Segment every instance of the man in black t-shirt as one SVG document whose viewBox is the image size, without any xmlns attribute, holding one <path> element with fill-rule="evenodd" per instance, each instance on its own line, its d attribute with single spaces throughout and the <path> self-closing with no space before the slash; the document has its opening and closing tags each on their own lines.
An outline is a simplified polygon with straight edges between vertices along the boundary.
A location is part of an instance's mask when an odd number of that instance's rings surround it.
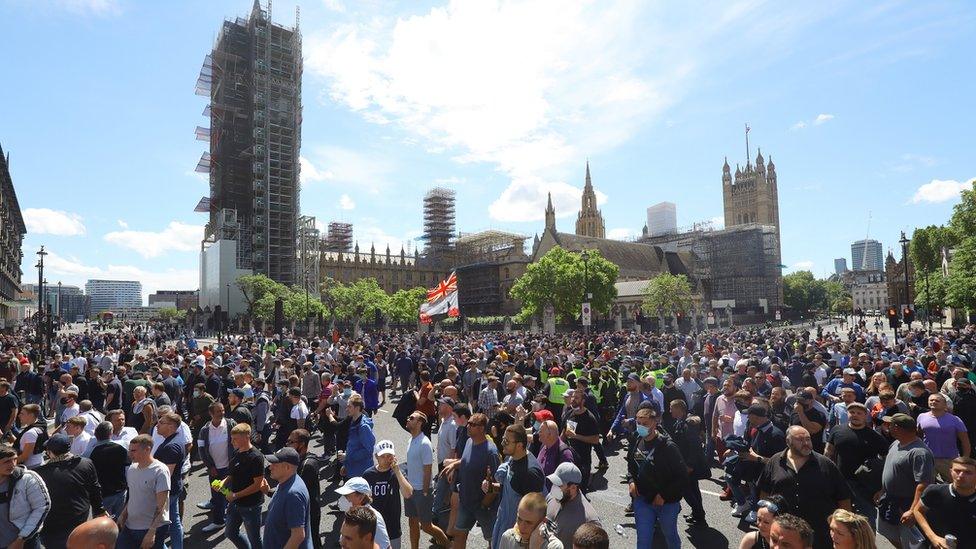
<svg viewBox="0 0 976 549">
<path fill-rule="evenodd" d="M 873 504 L 872 497 L 875 490 L 861 485 L 855 475 L 856 470 L 873 458 L 886 456 L 889 445 L 883 436 L 868 425 L 868 409 L 861 403 L 854 402 L 847 405 L 848 424 L 831 429 L 825 451 L 825 455 L 836 463 L 851 489 L 853 506 L 857 512 L 868 518 L 871 524 L 875 524 L 877 516 L 877 507 Z"/>
<path fill-rule="evenodd" d="M 89 457 L 94 465 L 101 488 L 103 507 L 107 513 L 116 519 L 125 504 L 126 496 L 126 480 L 125 471 L 131 460 L 125 447 L 111 440 L 112 430 L 112 424 L 106 420 L 97 425 L 94 431 L 95 443 L 90 452 Z"/>
<path fill-rule="evenodd" d="M 179 503 L 183 489 L 181 469 L 186 455 L 185 445 L 176 439 L 183 419 L 175 412 L 168 412 L 161 415 L 157 422 L 156 433 L 165 438 L 153 452 L 153 457 L 167 466 L 170 472 L 170 483 L 169 502 L 170 524 L 169 535 L 172 545 L 182 548 L 183 530 L 179 509 Z"/>
<path fill-rule="evenodd" d="M 814 451 L 823 454 L 825 445 L 823 431 L 827 424 L 827 419 L 825 415 L 813 406 L 816 392 L 813 388 L 807 387 L 797 393 L 794 408 L 791 414 L 791 426 L 801 426 L 805 428 L 812 438 Z"/>
<path fill-rule="evenodd" d="M 304 429 L 296 429 L 289 434 L 285 444 L 298 452 L 301 462 L 297 474 L 305 484 L 308 492 L 309 500 L 310 525 L 313 549 L 321 549 L 321 543 L 320 524 L 321 520 L 320 483 L 320 472 L 326 462 L 320 457 L 309 453 L 310 433 Z"/>
<path fill-rule="evenodd" d="M 230 491 L 225 495 L 229 503 L 225 524 L 225 535 L 236 546 L 244 546 L 245 542 L 240 533 L 242 523 L 245 529 L 248 543 L 253 547 L 261 547 L 261 509 L 264 497 L 260 487 L 264 478 L 265 458 L 251 443 L 251 427 L 247 424 L 237 424 L 231 431 L 231 443 L 237 451 L 230 461 L 228 478 L 224 479 L 223 488 Z"/>
<path fill-rule="evenodd" d="M 580 487 L 583 491 L 589 491 L 589 483 L 592 460 L 592 449 L 600 443 L 599 435 L 600 429 L 598 422 L 591 412 L 585 406 L 585 394 L 581 391 L 574 391 L 568 402 L 571 411 L 566 415 L 565 428 L 563 432 L 563 437 L 573 449 L 579 458 L 577 465 L 582 473 L 583 478 Z"/>
<path fill-rule="evenodd" d="M 392 544 L 397 545 L 402 535 L 400 519 L 402 507 L 401 494 L 408 498 L 412 496 L 413 490 L 401 471 L 396 461 L 394 444 L 388 440 L 384 440 L 377 443 L 374 450 L 377 465 L 369 468 L 363 473 L 363 477 L 369 484 L 372 490 L 372 501 L 371 506 L 380 513 L 387 527 L 387 533 Z"/>
<path fill-rule="evenodd" d="M 947 547 L 946 536 L 951 534 L 956 537 L 955 547 L 976 547 L 976 460 L 968 457 L 957 457 L 951 463 L 950 468 L 951 484 L 934 484 L 927 487 L 922 494 L 919 506 L 914 509 L 914 516 L 919 527 L 933 547 Z"/>
<path fill-rule="evenodd" d="M 118 377 L 113 372 L 109 371 L 104 374 L 104 380 L 106 381 L 105 398 L 105 411 L 113 410 L 122 408 L 122 383 Z"/>
</svg>

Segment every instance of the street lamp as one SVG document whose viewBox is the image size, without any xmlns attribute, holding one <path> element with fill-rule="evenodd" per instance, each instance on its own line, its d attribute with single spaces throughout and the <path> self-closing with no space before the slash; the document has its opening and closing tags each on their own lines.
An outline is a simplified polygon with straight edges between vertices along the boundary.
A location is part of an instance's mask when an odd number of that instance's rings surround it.
<svg viewBox="0 0 976 549">
<path fill-rule="evenodd" d="M 61 302 L 62 292 L 61 294 L 62 286 L 62 282 L 58 280 L 58 289 L 56 309 L 57 309 L 57 316 L 59 323 L 61 322 L 62 312 L 61 306 Z"/>
<path fill-rule="evenodd" d="M 905 232 L 902 230 L 899 242 L 902 246 L 903 250 L 903 263 L 905 292 L 905 307 L 907 308 L 911 306 L 911 300 L 909 282 L 908 250 L 908 245 L 910 241 L 906 236 Z M 910 323 L 907 323 L 909 331 L 911 328 Z"/>
<path fill-rule="evenodd" d="M 44 352 L 44 337 L 45 333 L 43 321 L 44 317 L 44 277 L 43 273 L 44 265 L 44 257 L 49 253 L 44 250 L 43 244 L 37 253 L 39 260 L 36 266 L 38 269 L 38 301 L 37 326 L 38 342 L 42 356 Z"/>
<path fill-rule="evenodd" d="M 310 321 L 309 302 L 309 272 L 306 268 L 304 275 L 305 303 L 306 307 L 305 309 L 306 323 L 306 337 L 311 339 Z"/>
<path fill-rule="evenodd" d="M 589 253 L 585 248 L 580 254 L 584 264 L 584 283 L 583 287 L 584 303 L 588 303 L 591 299 L 591 295 L 588 291 L 588 267 Z M 589 334 L 589 324 L 584 322 L 584 333 Z"/>
</svg>

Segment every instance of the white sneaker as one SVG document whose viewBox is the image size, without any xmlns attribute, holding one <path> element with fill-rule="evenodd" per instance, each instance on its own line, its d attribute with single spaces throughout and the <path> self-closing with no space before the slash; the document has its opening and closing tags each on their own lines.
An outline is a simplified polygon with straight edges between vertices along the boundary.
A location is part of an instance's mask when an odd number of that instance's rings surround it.
<svg viewBox="0 0 976 549">
<path fill-rule="evenodd" d="M 739 505 L 737 505 L 731 513 L 731 516 L 735 517 L 740 518 L 746 515 L 750 511 L 750 506 L 746 503 Z"/>
<path fill-rule="evenodd" d="M 204 527 L 203 526 L 201 530 L 206 533 L 209 533 L 224 529 L 225 524 L 212 523 L 212 522 Z"/>
</svg>

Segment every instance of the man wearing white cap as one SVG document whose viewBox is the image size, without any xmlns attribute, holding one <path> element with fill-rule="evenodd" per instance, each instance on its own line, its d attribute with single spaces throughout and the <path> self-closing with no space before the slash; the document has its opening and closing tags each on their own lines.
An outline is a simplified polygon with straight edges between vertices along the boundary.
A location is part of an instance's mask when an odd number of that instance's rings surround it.
<svg viewBox="0 0 976 549">
<path fill-rule="evenodd" d="M 336 489 L 336 493 L 342 496 L 339 500 L 339 509 L 344 512 L 357 507 L 368 507 L 376 516 L 377 521 L 374 541 L 380 549 L 387 549 L 391 547 L 390 539 L 384 518 L 371 504 L 373 491 L 369 483 L 362 477 L 352 477 L 346 481 L 342 487 Z"/>
<path fill-rule="evenodd" d="M 401 493 L 406 498 L 412 497 L 413 489 L 403 474 L 396 460 L 395 447 L 392 441 L 382 439 L 374 448 L 374 454 L 376 461 L 376 465 L 366 470 L 363 475 L 372 489 L 372 507 L 378 510 L 382 520 L 388 525 L 387 533 L 390 539 L 390 546 L 394 549 L 399 549 L 402 535 L 400 520 L 402 513 Z"/>
</svg>

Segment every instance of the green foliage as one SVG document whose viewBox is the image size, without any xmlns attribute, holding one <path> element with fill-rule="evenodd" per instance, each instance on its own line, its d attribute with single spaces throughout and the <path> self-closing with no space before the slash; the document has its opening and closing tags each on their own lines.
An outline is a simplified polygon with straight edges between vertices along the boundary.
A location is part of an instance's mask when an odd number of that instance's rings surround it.
<svg viewBox="0 0 976 549">
<path fill-rule="evenodd" d="M 408 289 L 401 289 L 395 292 L 388 300 L 384 312 L 391 321 L 397 323 L 408 323 L 417 321 L 421 304 L 426 300 L 427 294 L 427 289 L 423 287 L 416 287 Z"/>
<path fill-rule="evenodd" d="M 285 318 L 289 320 L 302 321 L 325 313 L 325 306 L 313 295 L 307 294 L 304 288 L 296 285 L 284 296 L 283 309 Z"/>
<path fill-rule="evenodd" d="M 646 314 L 654 316 L 660 315 L 669 316 L 673 313 L 686 313 L 690 311 L 693 305 L 692 296 L 692 289 L 690 283 L 685 275 L 673 275 L 669 273 L 663 273 L 651 279 L 643 291 L 642 309 Z"/>
<path fill-rule="evenodd" d="M 955 206 L 948 228 L 948 233 L 951 239 L 950 245 L 954 246 L 952 259 L 950 261 L 946 292 L 946 304 L 951 306 L 967 308 L 971 311 L 976 309 L 976 190 L 971 182 L 970 189 L 962 191 L 960 203 Z"/>
<path fill-rule="evenodd" d="M 274 304 L 277 297 L 286 297 L 289 291 L 286 286 L 274 281 L 262 274 L 242 275 L 238 277 L 237 284 L 242 293 L 247 306 L 247 315 L 266 320 L 273 318 Z"/>
<path fill-rule="evenodd" d="M 386 310 L 390 297 L 382 289 L 375 278 L 363 278 L 352 283 L 338 286 L 334 289 L 337 302 L 337 316 L 351 320 L 358 324 L 364 318 L 368 318 L 375 314 L 377 310 L 382 311 Z"/>
<path fill-rule="evenodd" d="M 157 313 L 158 317 L 163 320 L 168 322 L 173 320 L 180 321 L 185 320 L 186 316 L 186 310 L 179 310 L 174 307 L 163 307 Z"/>
<path fill-rule="evenodd" d="M 617 295 L 615 284 L 619 271 L 619 267 L 601 256 L 597 250 L 589 250 L 584 274 L 584 261 L 579 253 L 570 252 L 558 246 L 553 248 L 538 261 L 529 265 L 524 273 L 511 288 L 510 295 L 522 302 L 522 310 L 519 316 L 524 319 L 541 313 L 548 302 L 553 304 L 557 317 L 566 322 L 579 316 L 585 290 L 592 294 L 591 306 L 594 311 L 606 313 L 612 305 Z"/>
<path fill-rule="evenodd" d="M 797 271 L 783 276 L 784 301 L 787 305 L 798 311 L 817 310 L 829 310 L 839 312 L 846 312 L 851 310 L 853 306 L 850 294 L 846 292 L 841 282 L 816 279 L 810 271 Z"/>
</svg>

